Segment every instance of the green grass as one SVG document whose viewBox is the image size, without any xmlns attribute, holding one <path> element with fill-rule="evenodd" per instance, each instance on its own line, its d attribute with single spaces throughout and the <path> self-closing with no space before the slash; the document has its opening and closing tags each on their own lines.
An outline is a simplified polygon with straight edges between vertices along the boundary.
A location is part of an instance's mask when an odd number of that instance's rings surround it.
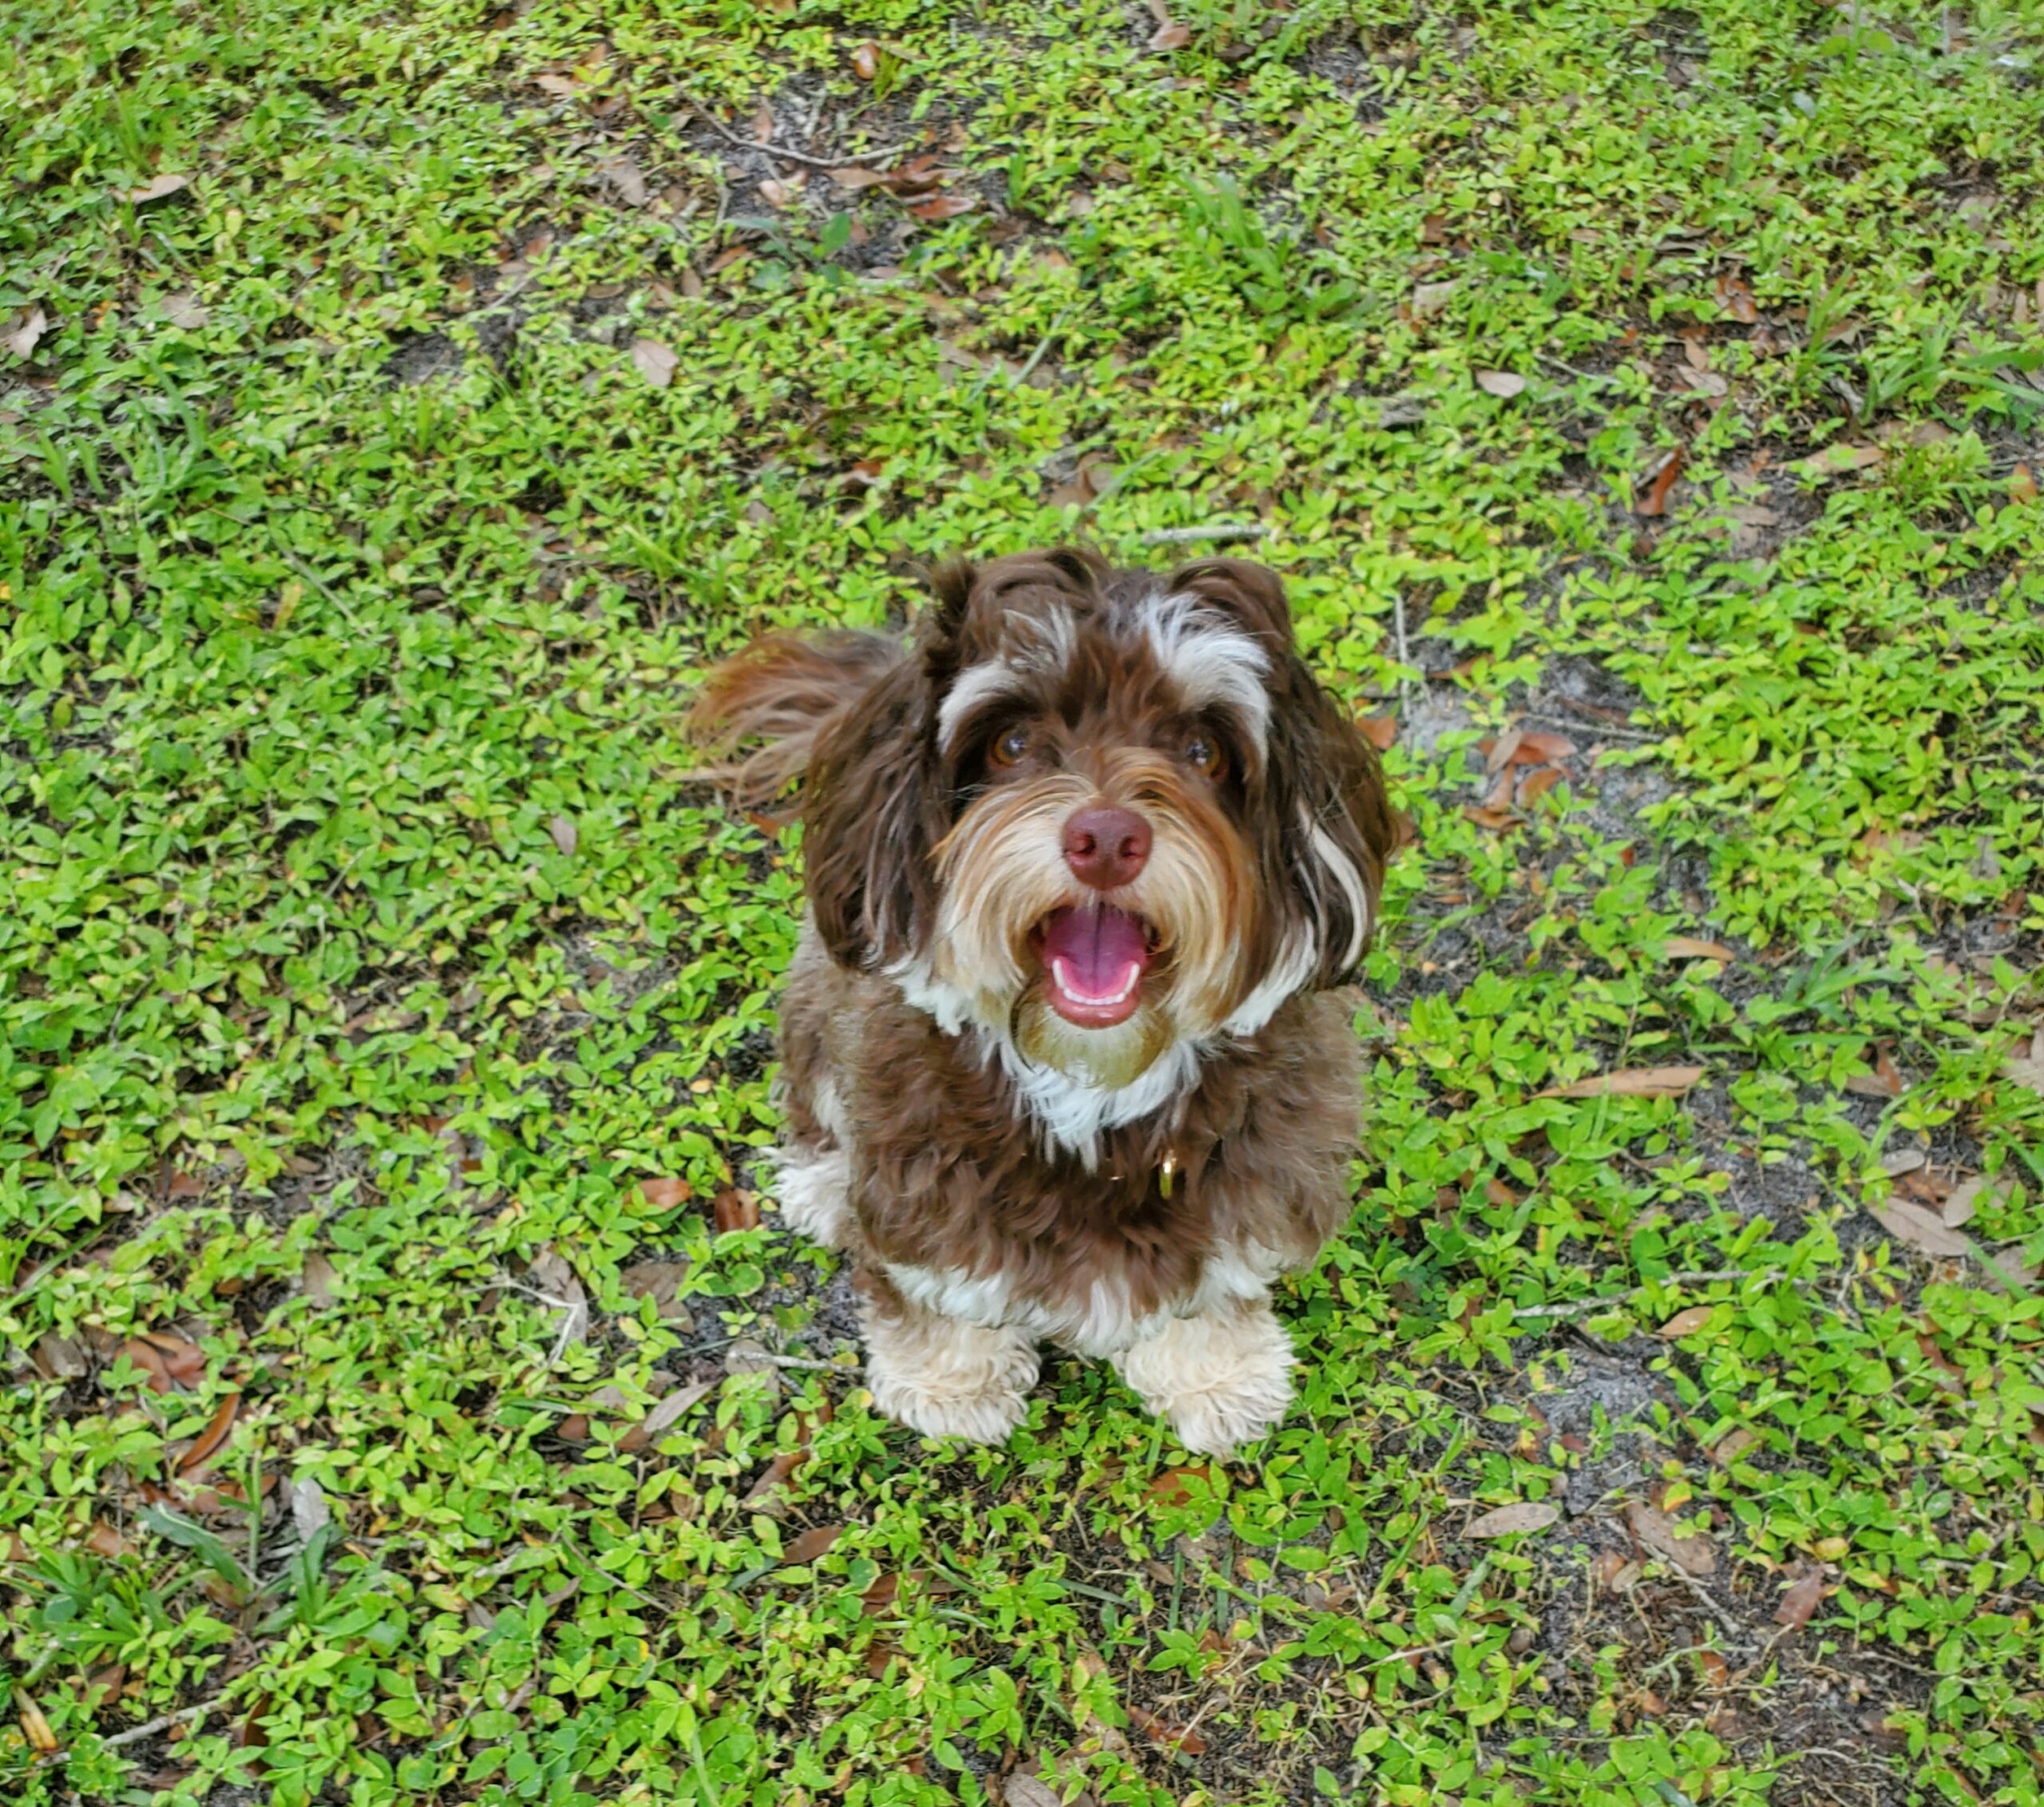
<svg viewBox="0 0 2044 1807">
<path fill-rule="evenodd" d="M 1061 3 L 365 6 L 19 0 L 0 26 L 0 1792 L 44 1801 L 1028 1803 L 1028 1775 L 1104 1803 L 2034 1803 L 2044 1797 L 2044 6 L 1472 6 L 1185 0 L 1186 46 L 1151 51 L 1151 12 Z M 1400 716 L 1391 770 L 1419 825 L 1370 973 L 1382 1023 L 1353 1229 L 1281 1302 L 1305 1358 L 1293 1418 L 1243 1463 L 1194 1466 L 1101 1370 L 1058 1362 L 1009 1448 L 925 1446 L 870 1410 L 830 1262 L 752 1215 L 775 983 L 793 940 L 799 855 L 714 806 L 677 735 L 693 674 L 760 626 L 897 620 L 916 560 L 1086 536 L 1119 558 L 1166 560 L 1147 533 L 1255 521 L 1318 668 L 1359 711 Z M 957 216 L 741 147 L 763 101 L 779 142 L 838 161 L 907 141 L 937 157 Z M 1515 727 L 1567 735 L 1566 776 L 1505 819 L 1480 744 Z M 1971 1193 L 1963 1254 L 1927 1254 L 1892 1207 Z M 1551 1095 L 1614 1068 L 1702 1067 L 1678 1099 Z M 1514 1502 L 1559 1508 L 1544 1528 L 1472 1540 L 1478 1516 Z"/>
</svg>

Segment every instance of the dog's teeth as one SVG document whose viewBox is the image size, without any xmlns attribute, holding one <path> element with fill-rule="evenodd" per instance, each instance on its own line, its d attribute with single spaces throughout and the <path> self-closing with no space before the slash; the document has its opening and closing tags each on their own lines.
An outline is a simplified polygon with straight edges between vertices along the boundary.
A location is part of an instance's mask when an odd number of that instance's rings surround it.
<svg viewBox="0 0 2044 1807">
<path fill-rule="evenodd" d="M 1127 969 L 1127 976 L 1121 987 L 1112 993 L 1096 994 L 1083 991 L 1074 983 L 1069 963 L 1060 957 L 1052 960 L 1052 975 L 1060 991 L 1075 1002 L 1099 1006 L 1111 1005 L 1126 1001 L 1132 993 L 1139 978 L 1140 969 L 1132 964 Z"/>
</svg>

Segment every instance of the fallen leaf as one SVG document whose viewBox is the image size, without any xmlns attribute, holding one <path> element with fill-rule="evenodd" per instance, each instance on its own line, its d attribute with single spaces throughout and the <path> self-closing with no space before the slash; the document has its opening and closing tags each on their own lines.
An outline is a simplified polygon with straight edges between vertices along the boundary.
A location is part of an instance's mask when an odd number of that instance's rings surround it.
<svg viewBox="0 0 2044 1807">
<path fill-rule="evenodd" d="M 1559 768 L 1550 766 L 1539 768 L 1529 773 L 1519 782 L 1515 800 L 1518 806 L 1523 808 L 1534 802 L 1555 788 L 1564 775 Z"/>
<path fill-rule="evenodd" d="M 1527 386 L 1527 378 L 1508 371 L 1479 370 L 1474 376 L 1478 386 L 1488 394 L 1502 398 L 1511 398 L 1523 392 Z"/>
<path fill-rule="evenodd" d="M 1728 1466 L 1747 1449 L 1754 1446 L 1760 1440 L 1757 1433 L 1742 1426 L 1730 1429 L 1710 1448 L 1709 1456 L 1713 1463 L 1721 1467 Z"/>
<path fill-rule="evenodd" d="M 320 1483 L 312 1476 L 304 1476 L 291 1478 L 287 1488 L 293 1523 L 302 1543 L 306 1543 L 331 1522 L 331 1512 Z"/>
<path fill-rule="evenodd" d="M 1640 1544 L 1654 1555 L 1674 1563 L 1691 1575 L 1700 1578 L 1714 1574 L 1718 1562 L 1714 1545 L 1704 1535 L 1678 1535 L 1672 1520 L 1656 1508 L 1642 1502 L 1634 1502 L 1626 1509 L 1626 1521 Z"/>
<path fill-rule="evenodd" d="M 1806 1626 L 1820 1604 L 1825 1591 L 1823 1571 L 1816 1568 L 1804 1574 L 1785 1591 L 1773 1616 L 1775 1623 L 1797 1631 Z"/>
<path fill-rule="evenodd" d="M 931 222 L 940 222 L 971 211 L 979 204 L 976 197 L 956 195 L 937 195 L 927 200 L 909 207 L 908 211 L 918 220 Z"/>
<path fill-rule="evenodd" d="M 1396 741 L 1399 719 L 1395 712 L 1386 712 L 1358 719 L 1357 725 L 1366 740 L 1379 752 L 1388 751 Z"/>
<path fill-rule="evenodd" d="M 1479 1516 L 1465 1528 L 1466 1537 L 1483 1540 L 1544 1529 L 1558 1521 L 1562 1513 L 1559 1506 L 1550 1502 L 1518 1502 L 1493 1509 Z"/>
<path fill-rule="evenodd" d="M 1880 1166 L 1891 1177 L 1899 1177 L 1922 1168 L 1927 1164 L 1927 1157 L 1921 1149 L 1904 1147 L 1888 1151 L 1880 1157 Z"/>
<path fill-rule="evenodd" d="M 848 1527 L 842 1524 L 814 1527 L 800 1534 L 790 1542 L 784 1551 L 782 1560 L 785 1564 L 806 1564 L 827 1552 L 838 1541 Z"/>
<path fill-rule="evenodd" d="M 1663 949 L 1665 957 L 1672 959 L 1702 958 L 1725 962 L 1733 962 L 1737 957 L 1733 950 L 1719 943 L 1677 935 L 1666 938 Z"/>
<path fill-rule="evenodd" d="M 2011 472 L 2008 485 L 2008 492 L 2011 502 L 2020 505 L 2036 501 L 2039 494 L 2038 486 L 2027 463 L 2019 462 Z"/>
<path fill-rule="evenodd" d="M 802 198 L 802 185 L 798 179 L 774 177 L 762 181 L 759 185 L 759 191 L 763 199 L 778 210 L 785 210 L 797 205 Z"/>
<path fill-rule="evenodd" d="M 160 174 L 137 188 L 117 192 L 120 199 L 135 205 L 145 204 L 180 192 L 189 185 L 190 176 L 180 174 Z"/>
<path fill-rule="evenodd" d="M 664 1321 L 687 1321 L 690 1313 L 678 1297 L 679 1286 L 691 1270 L 686 1260 L 672 1262 L 650 1261 L 635 1264 L 620 1273 L 620 1288 L 633 1298 L 652 1299 L 656 1306 L 658 1316 Z"/>
<path fill-rule="evenodd" d="M 1674 1066 L 1621 1070 L 1575 1081 L 1567 1085 L 1545 1089 L 1535 1096 L 1578 1099 L 1609 1096 L 1662 1098 L 1680 1096 L 1699 1082 L 1705 1071 L 1701 1067 Z"/>
<path fill-rule="evenodd" d="M 1418 284 L 1413 290 L 1408 305 L 1410 313 L 1416 319 L 1424 319 L 1436 315 L 1448 306 L 1459 286 L 1456 280 L 1450 280 Z"/>
<path fill-rule="evenodd" d="M 621 155 L 597 166 L 600 172 L 625 205 L 635 208 L 645 207 L 651 196 L 644 176 L 634 158 Z"/>
<path fill-rule="evenodd" d="M 1854 446 L 1836 442 L 1816 454 L 1787 466 L 1788 470 L 1823 481 L 1851 473 L 1880 462 L 1886 454 L 1879 446 Z"/>
<path fill-rule="evenodd" d="M 1004 1785 L 1005 1807 L 1064 1807 L 1062 1797 L 1034 1776 L 1018 1772 L 1007 1777 Z"/>
<path fill-rule="evenodd" d="M 1486 828 L 1501 830 L 1515 824 L 1520 820 L 1510 809 L 1487 806 L 1464 806 L 1462 812 L 1466 818 Z"/>
<path fill-rule="evenodd" d="M 1192 34 L 1189 26 L 1167 17 L 1147 41 L 1148 48 L 1154 52 L 1170 52 L 1183 48 L 1190 43 Z"/>
<path fill-rule="evenodd" d="M 526 1282 L 543 1297 L 544 1302 L 563 1314 L 558 1339 L 563 1346 L 582 1341 L 589 1323 L 586 1292 L 568 1261 L 549 1245 L 543 1245 L 529 1262 Z"/>
<path fill-rule="evenodd" d="M 196 330 L 208 323 L 210 310 L 188 291 L 178 291 L 162 298 L 158 305 L 165 323 L 184 330 Z"/>
<path fill-rule="evenodd" d="M 83 1377 L 90 1367 L 83 1349 L 75 1340 L 50 1330 L 39 1337 L 32 1351 L 32 1359 L 38 1370 L 47 1379 L 66 1381 Z"/>
<path fill-rule="evenodd" d="M 1684 1309 L 1661 1326 L 1657 1334 L 1665 1340 L 1675 1340 L 1693 1334 L 1705 1328 L 1710 1322 L 1715 1307 L 1706 1305 L 1699 1305 Z"/>
<path fill-rule="evenodd" d="M 608 1384 L 592 1393 L 584 1401 L 584 1409 L 566 1415 L 556 1428 L 556 1434 L 564 1440 L 579 1444 L 589 1441 L 592 1434 L 592 1421 L 598 1416 L 609 1417 L 627 1402 L 624 1390 L 614 1384 Z"/>
<path fill-rule="evenodd" d="M 644 338 L 634 339 L 631 350 L 632 361 L 640 375 L 654 387 L 664 390 L 670 386 L 679 361 L 678 355 L 660 343 Z"/>
<path fill-rule="evenodd" d="M 1891 1197 L 1884 1206 L 1868 1206 L 1868 1212 L 1895 1238 L 1929 1255 L 1942 1258 L 1964 1255 L 1971 1250 L 1970 1240 L 1946 1223 L 1942 1216 L 1906 1199 Z"/>
<path fill-rule="evenodd" d="M 2028 1057 L 2012 1056 L 2006 1061 L 2002 1070 L 2004 1076 L 2019 1086 L 2044 1096 L 2044 1058 L 2034 1048 Z"/>
<path fill-rule="evenodd" d="M 549 822 L 549 832 L 558 850 L 564 856 L 574 855 L 579 844 L 579 833 L 575 822 L 565 814 L 556 814 Z"/>
<path fill-rule="evenodd" d="M 534 78 L 534 85 L 544 92 L 557 98 L 572 101 L 579 98 L 582 92 L 581 85 L 566 77 L 550 73 L 540 75 Z"/>
<path fill-rule="evenodd" d="M 850 61 L 854 73 L 860 80 L 869 82 L 876 79 L 879 67 L 879 47 L 874 41 L 869 39 L 857 46 L 851 53 Z"/>
<path fill-rule="evenodd" d="M 177 1463 L 176 1472 L 181 1476 L 194 1476 L 204 1469 L 217 1456 L 227 1443 L 238 1415 L 242 1397 L 239 1391 L 231 1391 L 223 1400 L 212 1420 Z"/>
<path fill-rule="evenodd" d="M 1757 323 L 1760 316 L 1755 298 L 1742 278 L 1734 273 L 1717 278 L 1713 286 L 1718 303 L 1732 318 L 1741 323 L 1751 325 Z"/>
<path fill-rule="evenodd" d="M 1124 1706 L 1130 1724 L 1151 1742 L 1163 1748 L 1180 1750 L 1190 1756 L 1202 1755 L 1207 1749 L 1206 1741 L 1194 1730 L 1180 1727 L 1154 1714 L 1137 1703 L 1129 1702 Z"/>
<path fill-rule="evenodd" d="M 1511 757 L 1520 763 L 1551 763 L 1563 759 L 1576 752 L 1575 743 L 1562 735 L 1543 731 L 1523 731 L 1519 733 L 1517 748 Z"/>
<path fill-rule="evenodd" d="M 1972 1220 L 1983 1199 L 2004 1199 L 2010 1189 L 2009 1181 L 1991 1181 L 1985 1175 L 1973 1175 L 1961 1183 L 1944 1202 L 1940 1215 L 1946 1226 L 1956 1228 Z"/>
<path fill-rule="evenodd" d="M 805 1448 L 782 1452 L 773 1457 L 742 1502 L 747 1509 L 758 1510 L 776 1494 L 795 1471 L 808 1460 L 810 1452 Z"/>
<path fill-rule="evenodd" d="M 17 315 L 6 335 L 4 342 L 10 352 L 18 358 L 26 359 L 33 354 L 36 346 L 48 328 L 49 322 L 47 315 L 40 306 L 33 306 Z"/>
<path fill-rule="evenodd" d="M 30 1746 L 38 1753 L 46 1755 L 55 1753 L 59 1748 L 58 1742 L 46 1718 L 26 1690 L 18 1686 L 14 1691 L 19 1722 Z"/>
<path fill-rule="evenodd" d="M 1899 1097 L 1906 1087 L 1886 1047 L 1877 1047 L 1874 1069 L 1872 1074 L 1852 1076 L 1844 1082 L 1844 1090 L 1855 1095 L 1881 1098 Z"/>
<path fill-rule="evenodd" d="M 636 1453 L 649 1447 L 661 1436 L 692 1406 L 707 1397 L 715 1389 L 715 1381 L 700 1381 L 684 1385 L 664 1397 L 640 1424 L 632 1428 L 620 1441 L 618 1447 L 624 1453 Z"/>
<path fill-rule="evenodd" d="M 751 1229 L 758 1226 L 761 1219 L 756 1197 L 729 1187 L 717 1193 L 713 1201 L 712 1213 L 715 1228 L 719 1232 Z"/>
<path fill-rule="evenodd" d="M 102 1520 L 96 1520 L 83 1541 L 85 1547 L 109 1559 L 115 1559 L 133 1552 L 134 1547 L 116 1528 Z"/>
<path fill-rule="evenodd" d="M 1483 1189 L 1486 1199 L 1495 1207 L 1508 1209 L 1514 1207 L 1522 1201 L 1519 1195 L 1515 1193 L 1498 1177 L 1492 1175 L 1486 1179 Z"/>
<path fill-rule="evenodd" d="M 1523 739 L 1523 731 L 1513 728 L 1494 739 L 1478 743 L 1479 747 L 1485 751 L 1487 771 L 1492 774 L 1498 773 L 1511 763 Z"/>
<path fill-rule="evenodd" d="M 144 1332 L 123 1343 L 121 1351 L 145 1371 L 149 1389 L 161 1395 L 178 1389 L 189 1389 L 198 1385 L 205 1372 L 203 1352 L 183 1337 L 167 1333 Z"/>
<path fill-rule="evenodd" d="M 893 178 L 887 173 L 859 166 L 831 167 L 826 172 L 838 185 L 849 190 L 856 191 L 889 184 Z"/>
<path fill-rule="evenodd" d="M 331 1261 L 323 1254 L 315 1252 L 307 1256 L 301 1274 L 300 1291 L 311 1304 L 322 1306 L 333 1303 L 335 1282 L 339 1277 Z"/>
<path fill-rule="evenodd" d="M 1643 517 L 1655 517 L 1665 515 L 1669 496 L 1686 466 L 1686 447 L 1679 444 L 1655 466 L 1648 481 L 1644 497 L 1636 504 L 1634 512 Z"/>
<path fill-rule="evenodd" d="M 1167 1470 L 1157 1476 L 1145 1490 L 1149 1498 L 1166 1507 L 1182 1507 L 1189 1504 L 1194 1496 L 1189 1483 L 1208 1484 L 1211 1480 L 1211 1470 L 1202 1465 L 1192 1465 Z"/>
</svg>

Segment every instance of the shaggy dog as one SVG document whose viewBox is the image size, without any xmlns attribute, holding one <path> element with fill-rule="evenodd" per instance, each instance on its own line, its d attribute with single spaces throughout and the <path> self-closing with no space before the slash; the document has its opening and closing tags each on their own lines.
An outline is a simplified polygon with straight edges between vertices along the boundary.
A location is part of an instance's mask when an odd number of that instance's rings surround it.
<svg viewBox="0 0 2044 1807">
<path fill-rule="evenodd" d="M 1286 1409 L 1293 1349 L 1268 1298 L 1274 1278 L 1308 1265 L 1349 1213 L 1345 1171 L 1359 1125 L 1361 1059 L 1342 985 L 1364 952 L 1397 827 L 1374 751 L 1301 661 L 1280 583 L 1258 565 L 1215 558 L 1163 576 L 1064 549 L 944 569 L 911 644 L 846 632 L 811 642 L 770 636 L 712 672 L 692 717 L 699 745 L 765 744 L 724 775 L 749 806 L 768 807 L 798 779 L 809 906 L 784 998 L 778 1198 L 790 1223 L 854 1260 L 873 1395 L 881 1409 L 923 1433 L 997 1442 L 1022 1419 L 1043 1339 L 1108 1361 L 1189 1449 L 1223 1453 L 1264 1433 Z"/>
</svg>

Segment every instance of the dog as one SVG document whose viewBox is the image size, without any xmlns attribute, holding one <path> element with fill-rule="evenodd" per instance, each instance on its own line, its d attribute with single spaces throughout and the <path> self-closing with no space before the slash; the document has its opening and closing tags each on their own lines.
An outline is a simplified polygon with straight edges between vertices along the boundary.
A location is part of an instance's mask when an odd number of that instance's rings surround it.
<svg viewBox="0 0 2044 1807">
<path fill-rule="evenodd" d="M 689 728 L 740 804 L 768 812 L 797 786 L 808 904 L 782 1007 L 777 1198 L 789 1224 L 854 1261 L 871 1394 L 880 1410 L 927 1435 L 999 1443 L 1022 1421 L 1044 1340 L 1111 1363 L 1188 1450 L 1226 1455 L 1263 1435 L 1288 1408 L 1293 1349 L 1269 1298 L 1273 1280 L 1309 1266 L 1350 1213 L 1346 1170 L 1361 1129 L 1362 1057 L 1346 986 L 1373 933 L 1385 865 L 1401 835 L 1376 752 L 1301 659 L 1281 582 L 1256 564 L 1215 557 L 1162 575 L 1064 549 L 942 568 L 909 645 L 880 635 L 768 636 L 708 674 Z"/>
</svg>

